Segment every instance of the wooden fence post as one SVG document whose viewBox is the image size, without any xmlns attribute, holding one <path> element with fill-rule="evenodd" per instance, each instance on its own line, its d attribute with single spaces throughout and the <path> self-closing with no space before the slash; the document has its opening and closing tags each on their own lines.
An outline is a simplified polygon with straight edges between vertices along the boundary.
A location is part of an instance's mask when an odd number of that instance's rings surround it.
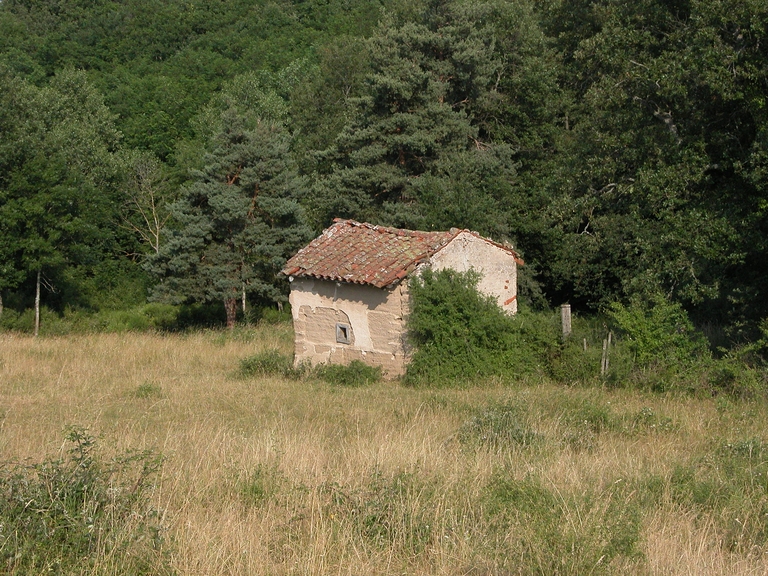
<svg viewBox="0 0 768 576">
<path fill-rule="evenodd" d="M 603 345 L 601 363 L 601 376 L 604 376 L 608 372 L 609 366 L 609 356 L 610 348 L 612 341 L 612 332 L 609 331 L 607 338 L 603 340 Z"/>
<path fill-rule="evenodd" d="M 563 340 L 567 339 L 570 335 L 572 331 L 571 326 L 571 308 L 570 304 L 563 304 L 561 307 L 562 335 Z"/>
</svg>

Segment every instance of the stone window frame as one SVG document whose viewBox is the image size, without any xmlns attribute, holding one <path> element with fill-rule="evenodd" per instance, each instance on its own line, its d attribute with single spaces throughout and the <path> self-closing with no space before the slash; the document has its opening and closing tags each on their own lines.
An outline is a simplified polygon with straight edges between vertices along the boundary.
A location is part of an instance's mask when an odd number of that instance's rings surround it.
<svg viewBox="0 0 768 576">
<path fill-rule="evenodd" d="M 351 344 L 351 325 L 344 323 L 336 323 L 336 342 L 343 344 Z"/>
</svg>

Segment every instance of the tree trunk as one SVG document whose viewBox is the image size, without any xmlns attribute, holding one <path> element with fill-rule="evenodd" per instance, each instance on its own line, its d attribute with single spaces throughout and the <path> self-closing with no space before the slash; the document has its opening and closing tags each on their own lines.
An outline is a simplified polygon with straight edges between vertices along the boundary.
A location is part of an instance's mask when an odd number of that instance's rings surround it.
<svg viewBox="0 0 768 576">
<path fill-rule="evenodd" d="M 35 319 L 34 336 L 37 337 L 39 333 L 40 317 L 40 304 L 41 282 L 41 268 L 39 268 L 37 272 L 36 284 L 35 307 Z"/>
<path fill-rule="evenodd" d="M 226 316 L 227 328 L 232 329 L 235 327 L 236 316 L 237 310 L 237 297 L 232 297 L 224 299 L 224 304 L 226 312 Z"/>
</svg>

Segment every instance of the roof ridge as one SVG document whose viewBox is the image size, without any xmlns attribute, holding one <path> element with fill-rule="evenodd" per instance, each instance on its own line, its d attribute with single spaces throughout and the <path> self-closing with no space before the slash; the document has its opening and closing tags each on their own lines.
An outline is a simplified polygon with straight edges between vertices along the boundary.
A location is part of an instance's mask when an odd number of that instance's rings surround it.
<svg viewBox="0 0 768 576">
<path fill-rule="evenodd" d="M 334 218 L 333 223 L 364 228 L 377 232 L 382 232 L 400 236 L 418 237 L 450 235 L 453 236 L 462 230 L 456 228 L 452 228 L 448 231 L 428 231 L 414 230 L 373 224 L 365 222 L 360 222 L 350 219 Z"/>
</svg>

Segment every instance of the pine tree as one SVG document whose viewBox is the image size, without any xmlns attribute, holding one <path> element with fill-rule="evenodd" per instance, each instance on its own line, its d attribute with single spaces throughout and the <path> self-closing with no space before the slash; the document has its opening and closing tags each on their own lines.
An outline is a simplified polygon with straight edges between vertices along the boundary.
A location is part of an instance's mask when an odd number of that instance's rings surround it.
<svg viewBox="0 0 768 576">
<path fill-rule="evenodd" d="M 231 109 L 222 113 L 220 130 L 214 136 L 205 160 L 205 167 L 195 174 L 195 180 L 182 191 L 181 197 L 172 207 L 172 216 L 176 224 L 158 254 L 149 259 L 147 268 L 161 279 L 152 297 L 176 302 L 221 300 L 225 305 L 228 327 L 235 326 L 237 299 L 247 293 L 278 302 L 282 297 L 278 283 L 277 274 L 288 257 L 309 239 L 311 231 L 305 224 L 299 199 L 306 187 L 291 158 L 288 135 L 279 123 L 258 120 L 250 128 L 242 115 Z"/>
<path fill-rule="evenodd" d="M 444 218 L 437 218 L 433 204 L 442 205 L 451 200 L 451 192 L 435 197 L 435 192 L 451 184 L 451 176 L 465 167 L 496 162 L 493 173 L 511 175 L 515 167 L 502 144 L 490 142 L 474 117 L 487 99 L 501 70 L 501 61 L 495 53 L 493 35 L 489 29 L 475 23 L 469 15 L 457 5 L 437 2 L 427 8 L 420 21 L 398 24 L 390 18 L 384 21 L 370 42 L 371 72 L 367 79 L 367 95 L 355 100 L 354 114 L 332 148 L 325 155 L 333 164 L 333 170 L 319 181 L 312 205 L 315 218 L 323 225 L 336 216 L 383 221 L 397 225 L 428 227 L 445 226 Z M 473 205 L 496 206 L 498 188 L 478 180 L 460 192 Z M 478 225 L 487 231 L 488 220 L 483 218 L 470 222 L 469 214 L 460 211 L 452 225 Z"/>
</svg>

